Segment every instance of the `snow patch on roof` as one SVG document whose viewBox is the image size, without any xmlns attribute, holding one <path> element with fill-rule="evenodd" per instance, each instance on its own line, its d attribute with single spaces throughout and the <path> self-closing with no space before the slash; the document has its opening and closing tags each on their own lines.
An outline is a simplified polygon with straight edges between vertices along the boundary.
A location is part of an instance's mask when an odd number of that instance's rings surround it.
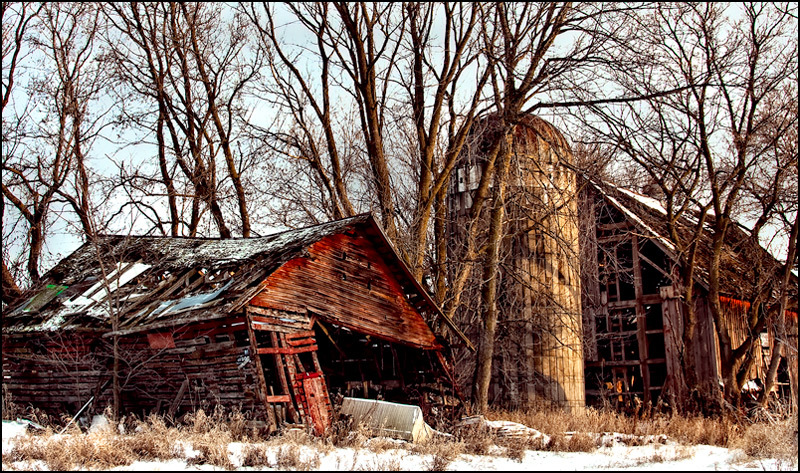
<svg viewBox="0 0 800 473">
<path fill-rule="evenodd" d="M 651 227 L 647 224 L 633 212 L 620 202 L 606 192 L 601 187 L 597 186 L 595 187 L 611 202 L 628 217 L 641 227 L 650 233 L 655 238 L 661 242 L 665 247 L 674 252 L 675 251 L 675 247 L 669 240 L 658 233 Z"/>
<path fill-rule="evenodd" d="M 628 189 L 623 188 L 614 186 L 618 191 L 655 210 L 663 214 L 663 215 L 667 215 L 667 211 L 662 204 L 660 200 L 650 197 L 639 194 Z"/>
<path fill-rule="evenodd" d="M 286 231 L 281 233 L 258 238 L 250 238 L 215 240 L 205 240 L 194 246 L 190 247 L 185 244 L 186 240 L 172 239 L 164 239 L 160 249 L 164 254 L 174 257 L 173 264 L 179 266 L 186 267 L 209 261 L 213 261 L 218 263 L 242 261 L 255 258 L 260 255 L 278 251 L 296 242 L 311 242 L 319 239 L 351 224 L 355 218 L 337 221 L 327 225 L 321 225 Z"/>
</svg>

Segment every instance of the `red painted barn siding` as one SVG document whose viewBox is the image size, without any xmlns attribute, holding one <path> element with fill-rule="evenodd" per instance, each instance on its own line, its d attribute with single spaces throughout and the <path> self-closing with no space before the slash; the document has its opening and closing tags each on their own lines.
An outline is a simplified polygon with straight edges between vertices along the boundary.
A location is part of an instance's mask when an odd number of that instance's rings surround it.
<svg viewBox="0 0 800 473">
<path fill-rule="evenodd" d="M 408 302 L 402 289 L 380 255 L 365 237 L 338 234 L 326 237 L 309 247 L 308 256 L 290 260 L 267 278 L 266 289 L 251 301 L 253 305 L 284 310 L 311 310 L 324 320 L 356 331 L 388 340 L 427 349 L 440 348 L 435 336 L 417 311 Z"/>
</svg>

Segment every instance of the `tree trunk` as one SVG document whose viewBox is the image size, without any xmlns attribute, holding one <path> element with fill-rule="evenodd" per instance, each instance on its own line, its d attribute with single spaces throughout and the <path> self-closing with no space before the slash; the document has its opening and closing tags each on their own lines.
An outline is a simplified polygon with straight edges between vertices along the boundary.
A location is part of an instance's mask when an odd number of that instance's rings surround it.
<svg viewBox="0 0 800 473">
<path fill-rule="evenodd" d="M 20 296 L 21 292 L 13 277 L 7 267 L 5 260 L 3 260 L 2 273 L 2 301 L 8 302 Z"/>
<path fill-rule="evenodd" d="M 782 337 L 786 336 L 786 326 L 785 322 L 786 312 L 788 305 L 788 290 L 790 285 L 790 281 L 792 264 L 795 260 L 797 252 L 798 224 L 798 217 L 796 214 L 790 233 L 786 264 L 783 269 L 780 301 L 778 307 L 778 311 L 774 331 L 774 345 L 772 350 L 769 368 L 764 380 L 764 385 L 758 401 L 762 407 L 766 407 L 769 398 L 769 394 L 775 385 L 779 364 L 783 349 L 783 342 Z"/>
<path fill-rule="evenodd" d="M 497 296 L 500 247 L 502 243 L 506 184 L 506 177 L 509 161 L 512 154 L 510 145 L 511 135 L 507 133 L 504 145 L 501 149 L 501 161 L 495 179 L 495 192 L 493 206 L 491 214 L 486 257 L 483 270 L 483 284 L 481 292 L 482 324 L 481 335 L 477 358 L 473 398 L 477 413 L 485 413 L 488 408 L 488 395 L 491 382 L 492 362 L 494 354 L 494 346 L 498 316 L 496 300 Z"/>
</svg>

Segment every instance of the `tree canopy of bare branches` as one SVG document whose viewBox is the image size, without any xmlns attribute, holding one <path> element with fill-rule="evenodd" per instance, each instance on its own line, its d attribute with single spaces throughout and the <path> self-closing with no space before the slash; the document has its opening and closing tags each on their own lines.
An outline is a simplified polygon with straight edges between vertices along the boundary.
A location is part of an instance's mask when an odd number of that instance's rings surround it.
<svg viewBox="0 0 800 473">
<path fill-rule="evenodd" d="M 174 236 L 242 237 L 374 211 L 399 253 L 452 319 L 462 306 L 467 281 L 478 279 L 480 299 L 475 317 L 478 351 L 469 367 L 477 410 L 486 410 L 498 329 L 498 287 L 503 284 L 502 243 L 509 237 L 508 208 L 514 132 L 532 114 L 544 114 L 572 140 L 579 161 L 562 165 L 603 175 L 621 184 L 657 188 L 662 196 L 680 264 L 683 295 L 688 305 L 683 342 L 690 346 L 696 321 L 691 308 L 696 274 L 707 275 L 711 301 L 719 301 L 720 252 L 736 221 L 747 223 L 754 248 L 772 238 L 791 259 L 782 268 L 751 268 L 753 285 L 741 297 L 751 302 L 751 337 L 738 344 L 717 323 L 727 401 L 735 403 L 749 362 L 748 356 L 762 327 L 776 325 L 787 304 L 786 289 L 797 252 L 797 8 L 791 4 L 541 3 L 308 2 L 213 4 L 194 2 L 59 3 L 3 2 L 2 140 L 3 302 L 20 297 L 64 249 L 61 239 L 88 240 L 101 232 L 150 233 Z M 463 225 L 466 238 L 448 252 L 448 199 L 455 173 L 489 116 L 495 125 Z M 699 248 L 700 232 L 713 234 L 711 248 Z M 697 251 L 713 254 L 707 267 L 699 267 Z M 715 321 L 724 315 L 722 306 L 711 304 Z M 679 228 L 688 217 L 694 224 L 691 232 Z"/>
</svg>

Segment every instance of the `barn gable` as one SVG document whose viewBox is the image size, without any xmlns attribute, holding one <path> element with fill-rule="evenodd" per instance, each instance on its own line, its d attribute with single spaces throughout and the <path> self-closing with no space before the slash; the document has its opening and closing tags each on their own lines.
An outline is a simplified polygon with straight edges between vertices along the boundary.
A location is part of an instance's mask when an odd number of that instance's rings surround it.
<svg viewBox="0 0 800 473">
<path fill-rule="evenodd" d="M 250 304 L 254 306 L 299 312 L 304 308 L 313 312 L 324 321 L 390 341 L 427 349 L 441 348 L 434 334 L 423 319 L 418 310 L 414 308 L 405 296 L 403 287 L 399 284 L 382 257 L 366 237 L 355 234 L 340 233 L 328 236 L 309 246 L 307 255 L 295 258 L 282 265 L 265 280 L 264 290 L 253 298 Z"/>
<path fill-rule="evenodd" d="M 633 409 L 637 402 L 673 404 L 687 397 L 681 354 L 684 304 L 681 297 L 676 250 L 667 237 L 666 213 L 658 200 L 611 185 L 584 179 L 581 200 L 583 261 L 581 272 L 587 390 L 587 399 L 594 403 L 609 401 L 621 408 Z M 752 295 L 747 291 L 751 285 L 748 270 L 776 271 L 780 264 L 765 250 L 752 242 L 744 229 L 733 225 L 723 246 L 720 285 L 722 293 L 720 302 L 727 315 L 724 319 L 735 347 L 745 340 L 750 331 L 742 309 Z M 718 342 L 709 306 L 707 266 L 710 258 L 711 232 L 703 232 L 698 243 L 698 269 L 695 273 L 695 312 L 697 316 L 693 346 L 698 378 L 716 388 L 721 372 Z M 770 358 L 774 335 L 765 329 L 752 354 L 754 361 L 749 373 L 750 379 L 763 379 Z M 790 355 L 786 383 L 784 391 L 797 392 L 797 357 Z M 793 302 L 786 314 L 790 337 L 796 342 L 796 293 L 789 295 Z M 689 239 L 697 222 L 686 218 L 677 223 L 681 238 Z"/>
</svg>

